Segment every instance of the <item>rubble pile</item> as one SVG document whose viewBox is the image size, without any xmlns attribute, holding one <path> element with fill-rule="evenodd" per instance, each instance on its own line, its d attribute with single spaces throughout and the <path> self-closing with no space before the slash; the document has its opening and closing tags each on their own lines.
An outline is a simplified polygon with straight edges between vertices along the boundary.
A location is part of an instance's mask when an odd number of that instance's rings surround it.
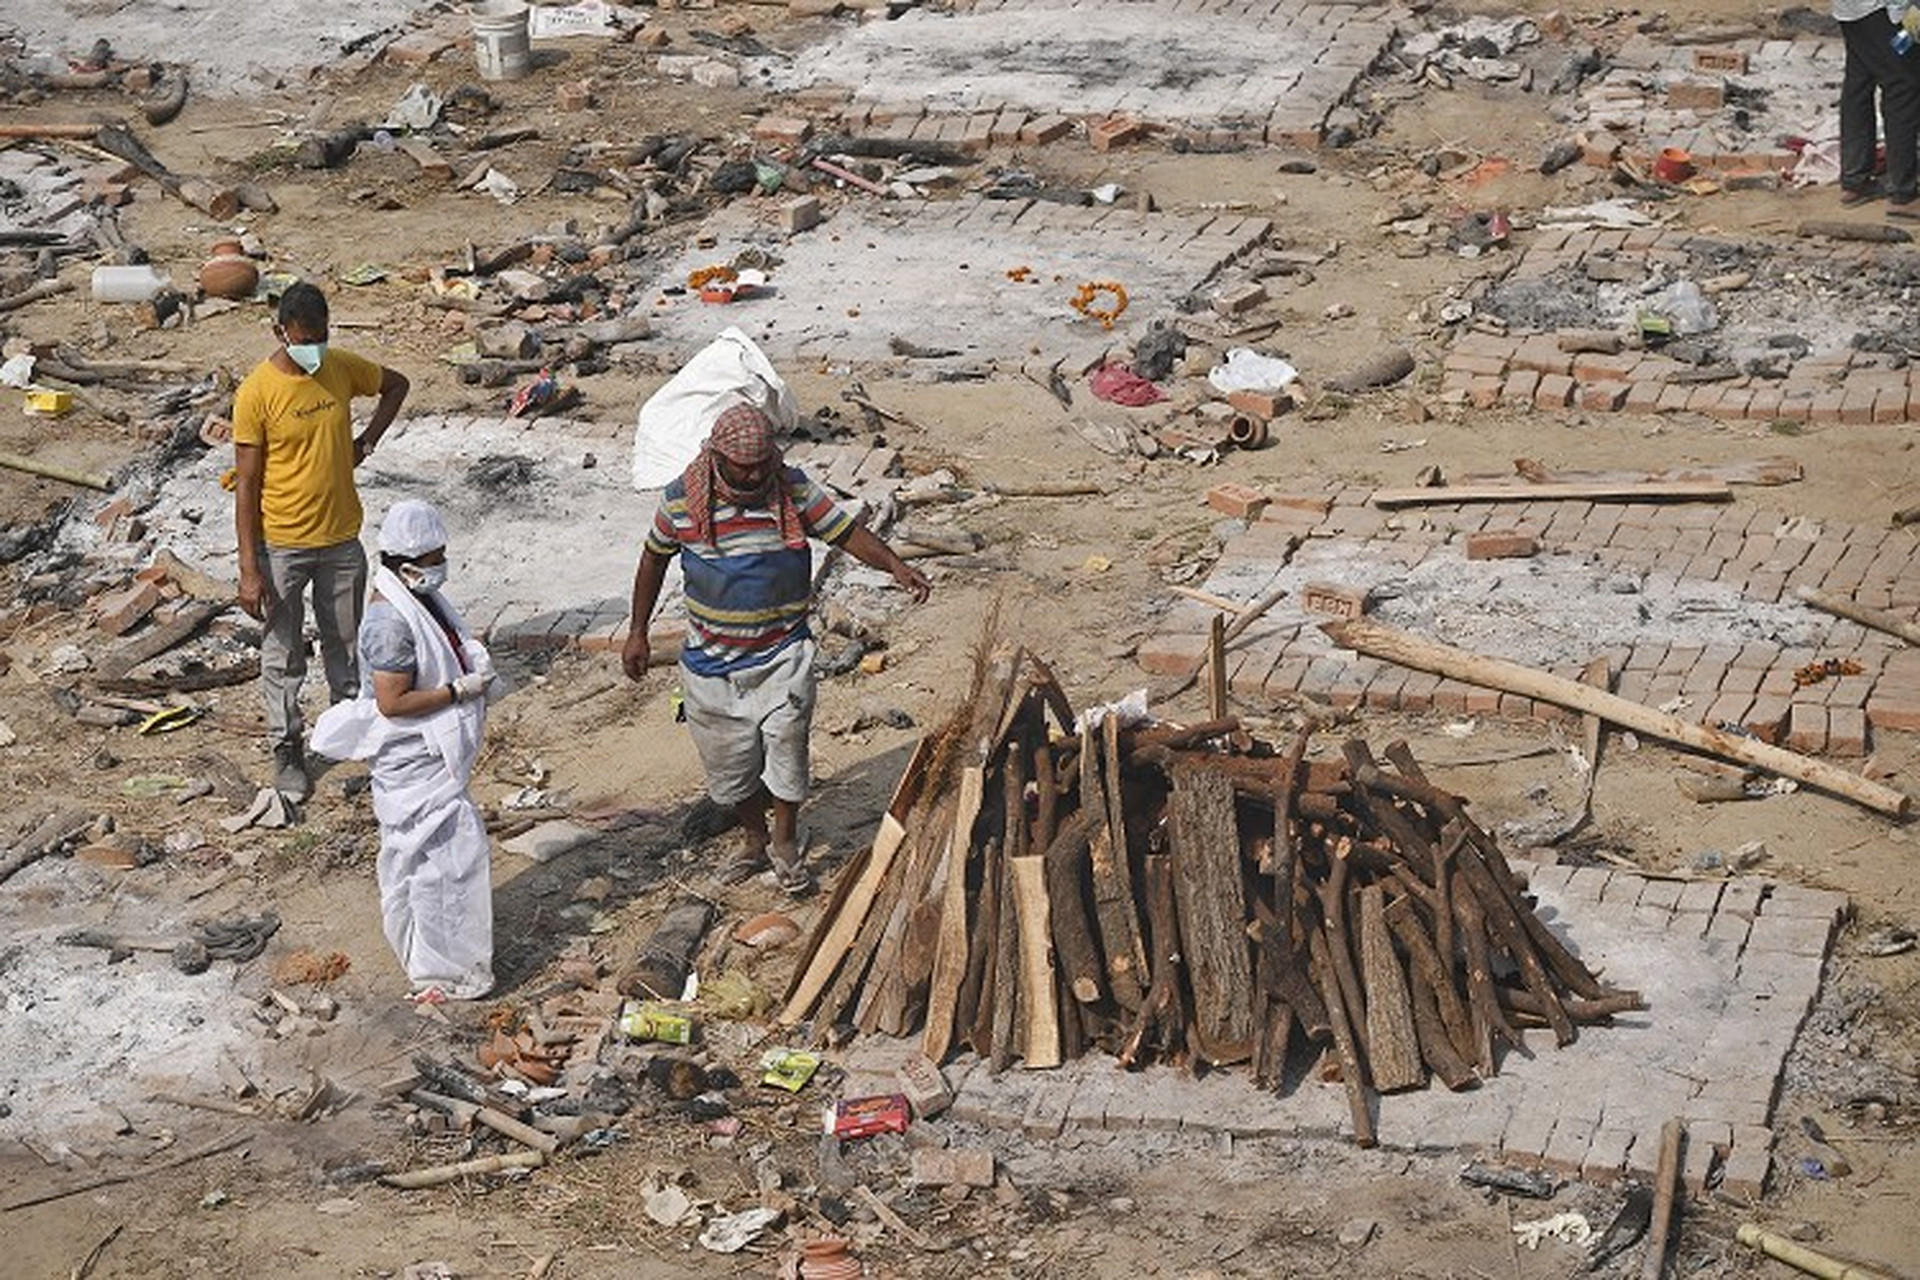
<svg viewBox="0 0 1920 1280">
<path fill-rule="evenodd" d="M 1423 1087 L 1430 1072 L 1452 1090 L 1468 1089 L 1497 1073 L 1499 1046 L 1518 1046 L 1517 1026 L 1546 1025 L 1563 1046 L 1586 1024 L 1642 1007 L 1638 993 L 1607 988 L 1539 918 L 1491 836 L 1468 817 L 1465 800 L 1433 787 L 1403 743 L 1387 747 L 1385 769 L 1362 740 L 1345 743 L 1339 760 L 1307 761 L 1308 733 L 1280 753 L 1227 718 L 1188 727 L 1134 722 L 1105 707 L 1097 725 L 1077 719 L 1046 663 L 1020 649 L 981 660 L 970 704 L 910 762 L 871 854 L 846 867 L 789 991 L 785 1017 L 902 1035 L 918 1027 L 934 1063 L 965 1044 L 993 1067 L 1050 1067 L 1099 1047 L 1129 1066 L 1155 1059 L 1202 1068 L 1247 1063 L 1261 1083 L 1280 1088 L 1294 1040 L 1331 1051 L 1349 1094 L 1356 1140 L 1372 1143 L 1368 1093 Z"/>
</svg>

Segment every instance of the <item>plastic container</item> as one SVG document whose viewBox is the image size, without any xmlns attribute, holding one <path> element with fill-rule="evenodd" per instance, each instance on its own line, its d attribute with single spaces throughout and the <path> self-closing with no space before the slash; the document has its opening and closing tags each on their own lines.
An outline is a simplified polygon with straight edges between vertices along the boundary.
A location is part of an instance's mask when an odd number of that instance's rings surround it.
<svg viewBox="0 0 1920 1280">
<path fill-rule="evenodd" d="M 531 57 L 528 8 L 517 0 L 485 0 L 472 6 L 470 15 L 477 64 L 482 79 L 492 81 L 514 80 L 527 76 L 531 70 Z"/>
<path fill-rule="evenodd" d="M 91 284 L 93 300 L 105 303 L 138 303 L 147 301 L 172 288 L 171 277 L 150 264 L 95 267 Z"/>
</svg>

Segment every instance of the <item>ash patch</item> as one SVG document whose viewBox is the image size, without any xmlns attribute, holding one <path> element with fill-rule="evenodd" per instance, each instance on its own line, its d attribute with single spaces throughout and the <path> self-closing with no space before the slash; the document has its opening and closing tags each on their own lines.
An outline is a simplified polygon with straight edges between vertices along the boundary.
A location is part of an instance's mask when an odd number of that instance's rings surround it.
<svg viewBox="0 0 1920 1280">
<path fill-rule="evenodd" d="M 1794 355 L 1827 355 L 1849 350 L 1891 354 L 1896 367 L 1916 353 L 1915 324 L 1920 321 L 1920 255 L 1901 249 L 1830 251 L 1807 246 L 1746 243 L 1694 236 L 1670 250 L 1591 252 L 1578 263 L 1503 281 L 1488 292 L 1482 307 L 1515 331 L 1573 329 L 1634 330 L 1642 313 L 1664 316 L 1693 339 L 1683 358 L 1694 364 L 1725 362 L 1762 377 L 1784 376 Z M 1681 300 L 1690 285 L 1705 308 Z"/>
</svg>

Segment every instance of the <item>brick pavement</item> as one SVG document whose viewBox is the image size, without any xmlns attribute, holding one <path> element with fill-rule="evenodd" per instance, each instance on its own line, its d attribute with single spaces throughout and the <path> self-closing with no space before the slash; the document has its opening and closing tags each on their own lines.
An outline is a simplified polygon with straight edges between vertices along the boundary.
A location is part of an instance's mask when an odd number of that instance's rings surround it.
<svg viewBox="0 0 1920 1280">
<path fill-rule="evenodd" d="M 1888 271 L 1892 278 L 1910 273 L 1914 250 L 1905 246 L 1796 242 L 1737 245 L 1713 236 L 1682 230 L 1548 227 L 1534 233 L 1482 308 L 1497 316 L 1514 311 L 1508 333 L 1465 332 L 1454 341 L 1443 360 L 1438 395 L 1440 402 L 1486 409 L 1498 405 L 1558 410 L 1576 404 L 1587 411 L 1649 413 L 1688 412 L 1724 420 L 1788 424 L 1886 424 L 1920 420 L 1920 369 L 1898 355 L 1848 348 L 1847 341 L 1856 330 L 1905 326 L 1897 296 L 1850 312 L 1843 331 L 1826 323 L 1817 309 L 1815 283 Z M 1630 328 L 1635 304 L 1659 311 L 1658 300 L 1593 285 L 1597 272 L 1611 280 L 1624 274 L 1629 287 L 1690 276 L 1698 282 L 1724 273 L 1734 257 L 1797 283 L 1772 291 L 1765 280 L 1719 301 L 1729 320 L 1710 336 L 1716 350 L 1728 352 L 1729 375 L 1702 381 L 1701 370 L 1652 349 L 1600 354 L 1563 351 L 1559 333 L 1525 329 L 1541 293 L 1566 298 L 1585 290 L 1596 293 L 1595 312 L 1572 329 Z M 1773 344 L 1770 338 L 1803 329 L 1807 350 Z"/>
<path fill-rule="evenodd" d="M 1555 1049 L 1549 1032 L 1527 1032 L 1525 1050 L 1506 1053 L 1496 1078 L 1456 1095 L 1437 1086 L 1378 1099 L 1377 1128 L 1382 1146 L 1413 1151 L 1451 1150 L 1597 1183 L 1650 1173 L 1664 1121 L 1685 1117 L 1697 1153 L 1690 1183 L 1696 1193 L 1716 1165 L 1729 1192 L 1756 1198 L 1764 1188 L 1772 1142 L 1771 1119 L 1782 1066 L 1819 988 L 1824 952 L 1847 906 L 1844 895 L 1754 880 L 1681 883 L 1611 871 L 1518 863 L 1550 928 L 1611 982 L 1642 991 L 1650 1008 L 1583 1031 L 1572 1045 Z M 1040 1138 L 1063 1129 L 1181 1129 L 1246 1138 L 1279 1136 L 1330 1140 L 1351 1136 L 1344 1090 L 1308 1076 L 1280 1095 L 1255 1088 L 1240 1069 L 1195 1077 L 1168 1067 L 1125 1073 L 1107 1055 L 1095 1054 L 1054 1071 L 993 1074 L 968 1055 L 948 1066 L 956 1119 Z M 851 1051 L 848 1068 L 885 1062 L 913 1046 L 870 1039 Z"/>
<path fill-rule="evenodd" d="M 1203 145 L 1319 145 L 1331 109 L 1343 102 L 1407 20 L 1404 9 L 1383 3 L 1298 0 L 1141 0 L 1121 6 L 1090 0 L 960 0 L 949 14 L 917 9 L 894 21 L 862 25 L 799 53 L 790 66 L 770 68 L 773 87 L 794 94 L 802 107 L 837 117 L 839 128 L 868 135 L 939 143 L 975 153 L 997 145 L 1032 145 L 1082 135 L 1096 148 L 1127 123 Z"/>
<path fill-rule="evenodd" d="M 1710 724 L 1736 727 L 1803 752 L 1864 757 L 1876 731 L 1920 731 L 1920 649 L 1798 603 L 1795 588 L 1812 586 L 1910 620 L 1920 620 L 1920 540 L 1910 531 L 1808 521 L 1745 499 L 1727 504 L 1500 503 L 1432 506 L 1392 514 L 1370 505 L 1370 490 L 1344 488 L 1323 511 L 1276 493 L 1246 532 L 1230 537 L 1204 588 L 1225 598 L 1250 601 L 1279 585 L 1293 590 L 1236 645 L 1230 688 L 1255 705 L 1307 695 L 1340 705 L 1406 712 L 1569 719 L 1560 707 L 1415 673 L 1335 649 L 1302 602 L 1325 585 L 1357 591 L 1393 588 L 1373 609 L 1390 624 L 1425 600 L 1459 624 L 1472 612 L 1484 629 L 1469 646 L 1500 655 L 1560 634 L 1555 673 L 1575 679 L 1588 659 L 1602 653 L 1610 659 L 1617 694 Z M 1153 674 L 1184 674 L 1203 651 L 1210 608 L 1184 599 L 1175 603 L 1136 651 L 1139 664 Z M 1468 562 L 1466 538 L 1485 529 L 1520 531 L 1539 540 L 1543 554 L 1527 562 Z M 1860 673 L 1796 686 L 1794 671 L 1820 658 L 1855 663 Z M 1537 628 L 1524 613 L 1550 600 L 1558 630 Z M 1715 629 L 1700 620 L 1725 617 Z"/>
</svg>

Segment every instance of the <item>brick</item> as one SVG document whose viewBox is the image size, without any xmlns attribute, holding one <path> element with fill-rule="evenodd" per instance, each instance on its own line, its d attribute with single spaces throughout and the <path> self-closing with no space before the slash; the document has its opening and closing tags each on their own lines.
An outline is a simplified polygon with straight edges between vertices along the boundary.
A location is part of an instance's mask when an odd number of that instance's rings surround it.
<svg viewBox="0 0 1920 1280">
<path fill-rule="evenodd" d="M 1638 353 L 1627 352 L 1618 354 L 1584 353 L 1575 355 L 1570 374 L 1581 383 L 1608 382 L 1630 382 L 1641 360 Z"/>
<path fill-rule="evenodd" d="M 1658 382 L 1637 380 L 1631 384 L 1621 408 L 1626 412 L 1646 414 L 1656 412 L 1664 387 Z"/>
<path fill-rule="evenodd" d="M 394 41 L 383 50 L 381 56 L 384 61 L 411 67 L 422 66 L 455 47 L 455 41 L 431 30 L 413 32 Z"/>
<path fill-rule="evenodd" d="M 1503 382 L 1499 377 L 1485 376 L 1476 376 L 1471 381 L 1467 390 L 1468 401 L 1475 409 L 1492 409 L 1499 404 L 1503 388 Z"/>
<path fill-rule="evenodd" d="M 1830 943 L 1833 926 L 1832 920 L 1812 917 L 1777 916 L 1763 913 L 1750 925 L 1746 946 L 1750 952 L 1777 952 L 1814 959 L 1823 958 Z"/>
<path fill-rule="evenodd" d="M 1528 1098 L 1509 1119 L 1501 1140 L 1501 1157 L 1504 1162 L 1526 1168 L 1538 1168 L 1550 1143 L 1557 1116 L 1553 1105 L 1545 1098 Z"/>
<path fill-rule="evenodd" d="M 1136 654 L 1136 662 L 1147 673 L 1159 675 L 1188 675 L 1205 657 L 1207 646 L 1206 637 L 1196 634 L 1155 635 L 1142 643 Z"/>
<path fill-rule="evenodd" d="M 1250 521 L 1257 519 L 1269 500 L 1260 491 L 1244 484 L 1228 481 L 1214 486 L 1207 491 L 1205 499 L 1208 506 L 1232 518 Z"/>
<path fill-rule="evenodd" d="M 1073 133 L 1074 124 L 1072 120 L 1060 115 L 1049 115 L 1036 118 L 1021 128 L 1018 141 L 1027 144 L 1049 144 Z"/>
<path fill-rule="evenodd" d="M 1578 391 L 1578 404 L 1582 409 L 1592 412 L 1617 412 L 1625 405 L 1631 389 L 1629 384 L 1617 382 L 1583 384 Z"/>
<path fill-rule="evenodd" d="M 819 225 L 824 217 L 822 205 L 819 199 L 813 196 L 802 196 L 789 201 L 781 207 L 782 230 L 789 236 L 803 233 Z"/>
<path fill-rule="evenodd" d="M 1298 512 L 1324 517 L 1332 511 L 1333 498 L 1322 495 L 1302 495 L 1276 494 L 1269 496 L 1270 507 L 1263 514 L 1264 519 L 1272 520 L 1284 518 L 1280 512 Z"/>
<path fill-rule="evenodd" d="M 1269 420 L 1279 417 L 1291 409 L 1293 402 L 1291 397 L 1286 391 L 1266 391 L 1238 390 L 1227 394 L 1227 403 L 1240 412 Z"/>
<path fill-rule="evenodd" d="M 1720 110 L 1725 100 L 1725 90 L 1722 84 L 1702 81 L 1673 81 L 1666 86 L 1665 104 L 1671 109 L 1684 111 L 1713 112 Z"/>
<path fill-rule="evenodd" d="M 1075 1086 L 1070 1082 L 1048 1082 L 1037 1088 L 1021 1120 L 1020 1128 L 1028 1137 L 1048 1139 L 1059 1137 L 1064 1130 Z"/>
<path fill-rule="evenodd" d="M 1725 47 L 1701 47 L 1693 49 L 1691 58 L 1693 69 L 1699 73 L 1745 75 L 1748 71 L 1748 54 L 1737 49 Z"/>
<path fill-rule="evenodd" d="M 1366 613 L 1368 593 L 1367 589 L 1320 582 L 1311 582 L 1304 585 L 1302 591 L 1302 606 L 1307 612 L 1325 614 L 1344 619 L 1356 619 Z"/>
<path fill-rule="evenodd" d="M 1505 377 L 1500 397 L 1502 402 L 1512 405 L 1532 407 L 1541 375 L 1534 370 L 1516 370 Z"/>
<path fill-rule="evenodd" d="M 1731 1149 L 1725 1159 L 1720 1187 L 1724 1193 L 1756 1201 L 1764 1195 L 1771 1167 L 1772 1130 L 1760 1125 L 1741 1125 L 1733 1127 Z"/>
<path fill-rule="evenodd" d="M 1689 1125 L 1684 1151 L 1681 1174 L 1683 1184 L 1690 1195 L 1696 1199 L 1704 1196 L 1707 1184 L 1719 1159 L 1719 1152 L 1711 1142 L 1700 1140 L 1696 1135 L 1697 1125 Z"/>
<path fill-rule="evenodd" d="M 1806 754 L 1824 752 L 1828 739 L 1828 711 L 1824 705 L 1802 701 L 1792 703 L 1787 728 L 1786 745 L 1789 749 Z"/>
<path fill-rule="evenodd" d="M 1468 561 L 1527 558 L 1537 555 L 1540 549 L 1538 539 L 1533 535 L 1517 529 L 1487 530 L 1469 534 L 1465 541 L 1465 554 Z"/>
<path fill-rule="evenodd" d="M 1602 1126 L 1596 1130 L 1591 1139 L 1579 1170 L 1580 1179 L 1592 1185 L 1605 1186 L 1618 1181 L 1626 1168 L 1628 1155 L 1635 1141 L 1635 1134 L 1631 1129 Z"/>
<path fill-rule="evenodd" d="M 945 1076 L 939 1067 L 922 1054 L 909 1054 L 896 1068 L 895 1075 L 898 1090 L 907 1097 L 917 1117 L 924 1119 L 939 1115 L 953 1104 L 953 1095 Z"/>
<path fill-rule="evenodd" d="M 980 1188 L 993 1187 L 995 1166 L 992 1150 L 985 1147 L 966 1148 L 915 1148 L 910 1155 L 910 1176 L 915 1183 L 924 1186 L 940 1186 L 957 1185 Z"/>
<path fill-rule="evenodd" d="M 1868 736 L 1867 719 L 1863 710 L 1853 707 L 1830 705 L 1827 709 L 1827 727 L 1826 750 L 1829 755 L 1852 758 L 1863 758 L 1868 752 Z"/>
<path fill-rule="evenodd" d="M 1562 374 L 1547 374 L 1542 377 L 1535 395 L 1535 406 L 1544 409 L 1556 409 L 1565 408 L 1572 400 L 1574 389 L 1573 381 L 1569 376 Z"/>
<path fill-rule="evenodd" d="M 140 623 L 161 603 L 162 595 L 158 586 L 151 581 L 136 580 L 125 586 L 95 598 L 96 626 L 111 635 L 122 635 Z"/>
<path fill-rule="evenodd" d="M 1256 281 L 1214 295 L 1211 301 L 1214 312 L 1227 316 L 1239 315 L 1265 304 L 1268 298 L 1266 288 Z"/>
<path fill-rule="evenodd" d="M 1114 117 L 1089 125 L 1089 141 L 1094 150 L 1103 152 L 1144 140 L 1148 135 L 1148 127 L 1139 121 L 1124 117 Z"/>
</svg>

